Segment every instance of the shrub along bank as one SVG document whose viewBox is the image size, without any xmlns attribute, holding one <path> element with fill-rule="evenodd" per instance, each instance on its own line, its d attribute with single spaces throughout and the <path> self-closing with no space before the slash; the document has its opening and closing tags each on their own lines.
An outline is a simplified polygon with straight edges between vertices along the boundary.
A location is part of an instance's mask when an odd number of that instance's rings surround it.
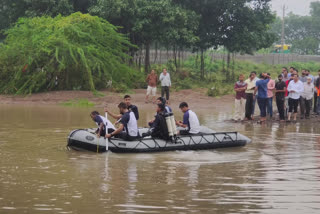
<svg viewBox="0 0 320 214">
<path fill-rule="evenodd" d="M 0 93 L 9 94 L 27 94 L 37 92 L 52 90 L 91 90 L 102 89 L 107 87 L 108 82 L 112 81 L 113 85 L 127 88 L 134 87 L 134 80 L 143 76 L 140 72 L 134 70 L 128 66 L 125 62 L 128 58 L 127 52 L 129 47 L 133 48 L 126 36 L 117 32 L 117 28 L 108 22 L 101 18 L 78 12 L 66 17 L 58 16 L 54 18 L 49 17 L 21 18 L 14 27 L 6 31 L 6 40 L 0 46 Z"/>
</svg>

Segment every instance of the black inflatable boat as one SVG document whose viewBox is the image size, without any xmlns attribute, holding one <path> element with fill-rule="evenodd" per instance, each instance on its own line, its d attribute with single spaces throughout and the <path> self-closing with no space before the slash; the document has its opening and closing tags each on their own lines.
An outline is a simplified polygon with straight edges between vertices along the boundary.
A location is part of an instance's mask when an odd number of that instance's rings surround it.
<svg viewBox="0 0 320 214">
<path fill-rule="evenodd" d="M 143 138 L 133 141 L 125 141 L 121 139 L 113 138 L 107 140 L 103 137 L 97 138 L 96 134 L 94 133 L 95 129 L 80 129 L 71 131 L 68 137 L 68 147 L 77 150 L 85 150 L 97 152 L 105 152 L 108 150 L 117 153 L 131 153 L 154 152 L 158 152 L 180 150 L 206 150 L 220 148 L 234 147 L 245 146 L 246 144 L 251 142 L 251 140 L 245 136 L 237 132 L 216 132 L 206 127 L 201 127 L 201 130 L 200 134 L 194 135 L 188 135 L 178 136 L 172 141 L 167 141 L 150 137 Z M 139 129 L 140 135 L 148 131 L 147 127 Z M 108 145 L 105 143 L 108 142 Z"/>
</svg>

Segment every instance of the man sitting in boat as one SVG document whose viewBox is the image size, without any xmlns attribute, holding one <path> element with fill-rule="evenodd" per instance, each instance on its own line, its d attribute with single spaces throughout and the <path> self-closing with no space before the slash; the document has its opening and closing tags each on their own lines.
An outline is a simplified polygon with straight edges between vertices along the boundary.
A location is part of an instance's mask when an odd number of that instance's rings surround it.
<svg viewBox="0 0 320 214">
<path fill-rule="evenodd" d="M 172 113 L 172 109 L 166 104 L 166 99 L 164 97 L 161 97 L 157 98 L 156 102 L 158 103 L 156 104 L 161 104 L 162 103 L 165 107 L 165 113 Z"/>
<path fill-rule="evenodd" d="M 97 137 L 104 136 L 108 133 L 112 133 L 115 129 L 115 128 L 111 122 L 106 118 L 100 115 L 99 112 L 95 111 L 92 111 L 90 115 L 93 121 L 97 124 L 98 128 L 96 131 L 96 134 L 99 136 Z"/>
<path fill-rule="evenodd" d="M 163 103 L 159 103 L 158 105 L 157 103 L 156 111 L 155 120 L 149 122 L 150 130 L 149 132 L 145 133 L 142 134 L 142 137 L 150 136 L 150 135 L 155 138 L 159 138 L 164 140 L 168 140 L 169 138 L 169 134 L 167 125 L 165 116 L 166 118 L 165 106 Z"/>
<path fill-rule="evenodd" d="M 108 134 L 107 133 L 106 138 L 110 138 L 114 136 L 118 138 L 121 138 L 128 141 L 132 141 L 138 138 L 139 135 L 137 121 L 134 113 L 133 112 L 128 110 L 126 103 L 122 102 L 118 105 L 119 110 L 122 115 L 121 119 L 118 122 L 120 123 L 119 128 L 110 134 Z"/>
<path fill-rule="evenodd" d="M 186 102 L 182 102 L 179 106 L 179 107 L 184 114 L 183 119 L 183 123 L 182 121 L 178 121 L 177 120 L 176 125 L 184 128 L 187 128 L 187 130 L 180 130 L 180 135 L 187 135 L 198 134 L 200 131 L 200 126 L 199 121 L 197 116 L 194 112 L 190 110 L 187 103 Z"/>
<path fill-rule="evenodd" d="M 133 112 L 136 118 L 136 120 L 139 120 L 139 114 L 138 107 L 132 104 L 131 101 L 131 96 L 129 95 L 125 95 L 124 98 L 124 102 L 127 106 L 128 110 Z M 118 119 L 122 118 L 122 114 L 121 113 L 119 114 L 115 114 L 109 111 L 107 107 L 104 108 L 105 112 L 106 112 L 112 117 L 117 120 L 120 120 Z"/>
</svg>

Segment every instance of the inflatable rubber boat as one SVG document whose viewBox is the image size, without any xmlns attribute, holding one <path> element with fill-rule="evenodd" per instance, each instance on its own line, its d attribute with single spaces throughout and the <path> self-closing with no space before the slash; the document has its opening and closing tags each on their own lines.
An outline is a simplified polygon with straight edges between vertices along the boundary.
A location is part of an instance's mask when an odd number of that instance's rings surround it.
<svg viewBox="0 0 320 214">
<path fill-rule="evenodd" d="M 95 129 L 80 129 L 71 131 L 68 137 L 68 147 L 77 150 L 85 150 L 97 152 L 105 152 L 108 150 L 115 153 L 131 153 L 154 152 L 158 152 L 180 150 L 204 150 L 220 148 L 234 147 L 245 146 L 246 144 L 251 142 L 251 140 L 245 136 L 237 132 L 216 132 L 202 125 L 200 134 L 194 135 L 179 135 L 174 138 L 174 140 L 168 141 L 150 137 L 141 138 L 134 141 L 126 141 L 121 139 L 115 138 L 106 139 L 102 137 L 98 138 L 95 133 Z M 139 128 L 140 137 L 144 133 L 148 132 L 149 128 Z M 108 145 L 105 143 L 108 142 Z"/>
</svg>

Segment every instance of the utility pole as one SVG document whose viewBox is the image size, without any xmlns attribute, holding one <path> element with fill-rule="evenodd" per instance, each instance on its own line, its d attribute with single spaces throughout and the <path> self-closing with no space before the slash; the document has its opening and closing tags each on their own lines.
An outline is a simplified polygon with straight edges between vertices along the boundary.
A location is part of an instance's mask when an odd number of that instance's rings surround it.
<svg viewBox="0 0 320 214">
<path fill-rule="evenodd" d="M 285 15 L 286 7 L 287 6 L 283 5 L 282 10 L 283 10 L 282 19 L 282 28 L 281 41 L 282 51 L 284 51 L 285 37 L 285 22 L 284 18 L 285 20 Z"/>
</svg>

